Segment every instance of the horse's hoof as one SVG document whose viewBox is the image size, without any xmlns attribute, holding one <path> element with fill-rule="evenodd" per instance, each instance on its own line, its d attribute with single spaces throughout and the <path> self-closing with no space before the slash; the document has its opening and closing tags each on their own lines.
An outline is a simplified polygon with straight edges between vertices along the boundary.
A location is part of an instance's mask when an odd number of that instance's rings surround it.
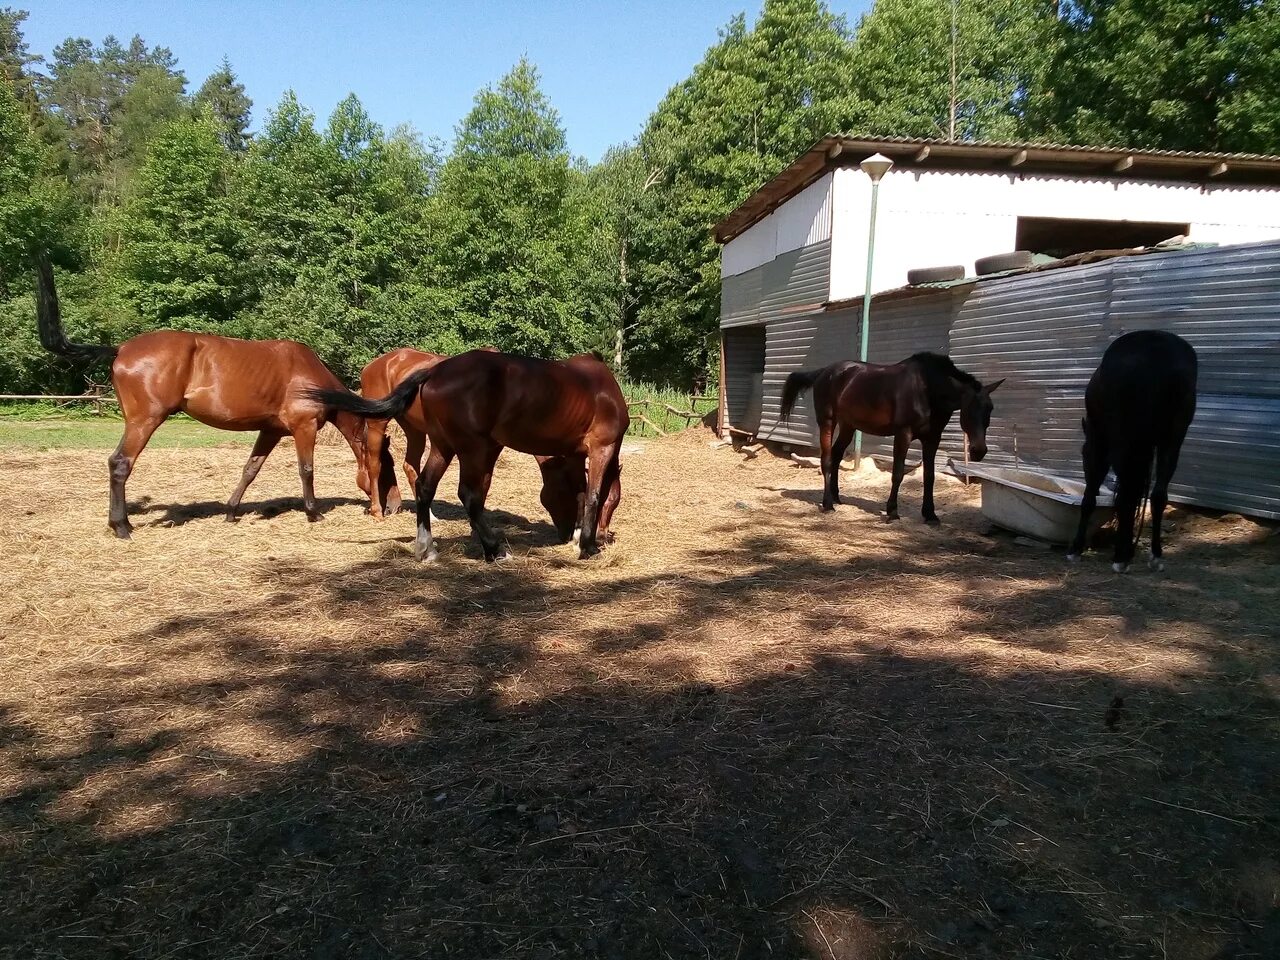
<svg viewBox="0 0 1280 960">
<path fill-rule="evenodd" d="M 225 516 L 225 522 L 232 523 L 236 523 L 239 519 L 237 515 L 233 513 L 227 513 Z"/>
<path fill-rule="evenodd" d="M 1077 553 L 1069 553 L 1065 555 L 1066 562 L 1074 564 L 1081 562 L 1081 555 Z"/>
<path fill-rule="evenodd" d="M 318 513 L 313 512 L 309 512 L 306 514 L 308 522 L 313 523 L 320 521 L 322 519 L 322 515 Z"/>
<path fill-rule="evenodd" d="M 1162 558 L 1155 557 L 1151 557 L 1148 564 L 1149 568 L 1152 572 L 1163 572 L 1165 569 L 1165 564 Z"/>
<path fill-rule="evenodd" d="M 1128 563 L 1113 562 L 1112 567 L 1114 573 L 1121 574 L 1126 573 L 1129 567 Z"/>
<path fill-rule="evenodd" d="M 130 540 L 133 528 L 129 525 L 121 525 L 112 528 L 115 536 L 119 539 L 124 540 Z"/>
<path fill-rule="evenodd" d="M 490 562 L 499 563 L 504 563 L 512 559 L 511 554 L 507 551 L 503 551 L 503 552 L 492 557 Z"/>
<path fill-rule="evenodd" d="M 824 513 L 833 512 L 834 510 L 834 505 L 825 503 L 820 506 L 820 511 Z"/>
<path fill-rule="evenodd" d="M 900 519 L 900 515 L 895 511 L 885 513 L 883 517 L 884 522 L 889 523 L 897 521 Z"/>
<path fill-rule="evenodd" d="M 941 525 L 941 520 L 936 516 L 924 518 L 924 523 L 929 526 L 936 527 Z"/>
<path fill-rule="evenodd" d="M 579 554 L 579 560 L 587 560 L 601 552 L 598 547 L 593 547 L 589 548 L 581 546 Z"/>
<path fill-rule="evenodd" d="M 439 553 L 434 544 L 428 549 L 424 550 L 415 548 L 415 558 L 418 562 L 425 563 L 432 563 L 439 559 Z"/>
</svg>

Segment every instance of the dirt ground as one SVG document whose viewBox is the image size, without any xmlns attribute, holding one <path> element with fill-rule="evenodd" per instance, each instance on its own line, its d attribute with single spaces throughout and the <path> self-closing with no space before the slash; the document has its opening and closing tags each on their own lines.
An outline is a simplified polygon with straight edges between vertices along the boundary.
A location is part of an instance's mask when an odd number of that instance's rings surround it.
<svg viewBox="0 0 1280 960">
<path fill-rule="evenodd" d="M 146 451 L 130 484 L 134 540 L 108 536 L 105 452 L 0 450 L 0 956 L 16 958 L 793 958 L 1243 958 L 1280 957 L 1280 535 L 1242 518 L 1175 512 L 1164 574 L 1113 575 L 1101 553 L 1069 568 L 1061 555 L 989 531 L 974 491 L 941 481 L 937 530 L 919 522 L 919 474 L 904 485 L 902 522 L 882 522 L 885 475 L 846 479 L 846 507 L 820 515 L 817 472 L 774 457 L 711 448 L 700 430 L 638 445 L 626 455 L 615 546 L 586 564 L 552 538 L 530 457 L 505 456 L 490 496 L 515 557 L 504 565 L 481 564 L 447 477 L 436 509 L 443 560 L 432 567 L 412 562 L 412 514 L 377 522 L 364 515 L 346 449 L 323 447 L 316 474 L 324 521 L 304 521 L 291 448 L 278 450 L 246 497 L 247 517 L 231 526 L 220 513 L 245 457 L 244 447 Z"/>
</svg>

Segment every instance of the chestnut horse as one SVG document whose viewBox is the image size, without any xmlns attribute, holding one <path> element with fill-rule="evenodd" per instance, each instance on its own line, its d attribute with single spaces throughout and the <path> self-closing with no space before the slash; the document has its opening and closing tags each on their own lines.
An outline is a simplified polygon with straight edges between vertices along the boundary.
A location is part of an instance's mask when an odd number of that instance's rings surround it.
<svg viewBox="0 0 1280 960">
<path fill-rule="evenodd" d="M 366 470 L 368 477 L 371 515 L 378 518 L 397 513 L 402 499 L 393 469 L 384 475 L 381 465 L 390 458 L 386 437 L 387 420 L 368 419 L 366 436 Z M 387 395 L 413 372 L 433 367 L 446 357 L 442 355 L 405 347 L 382 355 L 371 361 L 362 369 L 360 379 L 362 396 L 378 397 Z M 413 403 L 395 418 L 405 434 L 406 446 L 402 466 L 410 489 L 415 488 L 426 443 L 426 425 L 420 404 Z"/>
<path fill-rule="evenodd" d="M 586 465 L 566 458 L 537 456 L 543 479 L 541 499 L 563 541 L 568 541 L 577 535 L 586 487 Z M 380 517 L 397 513 L 403 500 L 392 468 L 384 472 L 383 465 L 390 461 L 389 444 L 386 439 L 387 420 L 367 419 L 366 458 L 371 516 Z M 361 373 L 361 394 L 365 397 L 386 396 L 412 372 L 433 367 L 444 359 L 443 355 L 405 347 L 379 356 L 364 367 Z M 418 397 L 395 419 L 405 434 L 406 445 L 402 467 L 410 490 L 415 488 L 427 442 L 426 414 Z M 602 505 L 599 526 L 600 540 L 608 543 L 608 525 L 620 499 L 620 485 L 616 478 Z M 493 348 L 480 348 L 492 352 Z"/>
<path fill-rule="evenodd" d="M 46 256 L 37 261 L 37 320 L 43 346 L 62 356 L 96 356 L 111 359 L 111 377 L 125 421 L 123 438 L 108 460 L 110 471 L 109 524 L 119 538 L 128 539 L 133 531 L 127 515 L 125 485 L 137 458 L 158 426 L 172 414 L 181 411 L 204 424 L 225 430 L 260 431 L 238 483 L 227 504 L 226 519 L 233 522 L 240 500 L 271 451 L 287 433 L 294 438 L 308 520 L 319 520 L 313 486 L 313 459 L 316 434 L 326 422 L 333 422 L 350 445 L 357 461 L 357 485 L 367 491 L 363 420 L 349 413 L 329 410 L 307 395 L 307 389 L 340 389 L 341 382 L 306 345 L 290 341 L 247 341 L 227 337 L 166 330 L 141 334 L 116 346 L 76 344 L 68 340 L 63 329 L 52 269 Z"/>
<path fill-rule="evenodd" d="M 928 524 L 939 524 L 933 500 L 935 459 L 943 432 L 957 408 L 960 412 L 960 425 L 968 439 L 971 458 L 980 462 L 987 453 L 985 434 L 994 408 L 990 396 L 1004 379 L 985 385 L 959 368 L 946 356 L 922 351 L 894 365 L 841 361 L 819 370 L 793 372 L 785 381 L 781 406 L 782 418 L 788 418 L 799 395 L 812 387 L 821 448 L 821 467 L 824 479 L 823 511 L 831 511 L 840 500 L 838 486 L 839 466 L 856 429 L 872 435 L 895 437 L 891 490 L 886 506 L 886 519 L 896 520 L 899 488 L 903 477 L 906 453 L 913 439 L 920 440 L 924 470 L 923 518 Z"/>
<path fill-rule="evenodd" d="M 1140 501 L 1150 487 L 1151 529 L 1151 570 L 1162 571 L 1162 516 L 1167 503 L 1168 485 L 1176 469 L 1183 440 L 1195 415 L 1198 372 L 1198 359 L 1194 349 L 1182 338 L 1164 331 L 1144 330 L 1123 334 L 1109 345 L 1085 392 L 1083 461 L 1086 487 L 1076 534 L 1068 554 L 1068 560 L 1077 561 L 1084 550 L 1089 518 L 1096 505 L 1097 494 L 1110 469 L 1116 473 L 1115 511 L 1117 524 L 1112 570 L 1123 574 L 1135 555 L 1134 519 Z M 1154 458 L 1154 487 L 1150 486 Z"/>
<path fill-rule="evenodd" d="M 598 356 L 584 355 L 556 362 L 477 349 L 442 361 L 434 366 L 416 371 L 387 396 L 378 400 L 359 397 L 344 389 L 311 389 L 307 394 L 317 402 L 368 418 L 395 418 L 417 400 L 422 409 L 431 448 L 417 483 L 418 534 L 415 552 L 419 560 L 432 560 L 438 555 L 431 531 L 431 506 L 440 479 L 455 455 L 460 461 L 459 495 L 488 562 L 499 558 L 500 544 L 484 516 L 484 506 L 496 461 L 504 446 L 540 457 L 565 458 L 553 471 L 563 471 L 573 485 L 579 472 L 585 470 L 579 548 L 582 559 L 597 553 L 604 496 L 618 482 L 620 445 L 630 423 L 625 399 L 612 373 Z"/>
</svg>

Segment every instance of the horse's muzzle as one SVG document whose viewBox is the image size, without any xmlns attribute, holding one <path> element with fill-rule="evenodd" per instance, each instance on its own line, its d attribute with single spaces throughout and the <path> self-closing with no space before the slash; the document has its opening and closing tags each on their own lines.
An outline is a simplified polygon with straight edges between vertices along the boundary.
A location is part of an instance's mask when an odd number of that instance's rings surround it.
<svg viewBox="0 0 1280 960">
<path fill-rule="evenodd" d="M 971 461 L 979 462 L 983 460 L 987 454 L 988 450 L 986 444 L 976 445 L 970 447 L 969 453 Z"/>
</svg>

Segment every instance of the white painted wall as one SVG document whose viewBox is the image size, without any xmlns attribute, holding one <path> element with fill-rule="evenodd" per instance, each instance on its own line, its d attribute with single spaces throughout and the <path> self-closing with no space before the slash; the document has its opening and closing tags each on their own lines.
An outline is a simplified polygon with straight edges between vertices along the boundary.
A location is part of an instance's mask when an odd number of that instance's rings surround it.
<svg viewBox="0 0 1280 960">
<path fill-rule="evenodd" d="M 892 170 L 881 182 L 872 292 L 899 287 L 907 283 L 907 271 L 913 268 L 962 264 L 971 276 L 976 258 L 1014 251 L 1018 217 L 1041 217 L 1190 223 L 1191 240 L 1229 244 L 1280 238 L 1280 189 L 1225 185 L 1205 186 L 1167 182 L 1110 180 L 1071 176 L 981 172 Z M 832 189 L 832 258 L 830 300 L 862 296 L 864 287 L 871 181 L 857 168 L 836 169 Z M 773 216 L 782 215 L 793 200 L 783 205 Z"/>
<path fill-rule="evenodd" d="M 721 267 L 722 277 L 740 274 L 770 261 L 781 254 L 829 239 L 832 234 L 832 195 L 833 173 L 828 173 L 791 198 L 776 210 L 753 225 L 722 248 Z"/>
</svg>

